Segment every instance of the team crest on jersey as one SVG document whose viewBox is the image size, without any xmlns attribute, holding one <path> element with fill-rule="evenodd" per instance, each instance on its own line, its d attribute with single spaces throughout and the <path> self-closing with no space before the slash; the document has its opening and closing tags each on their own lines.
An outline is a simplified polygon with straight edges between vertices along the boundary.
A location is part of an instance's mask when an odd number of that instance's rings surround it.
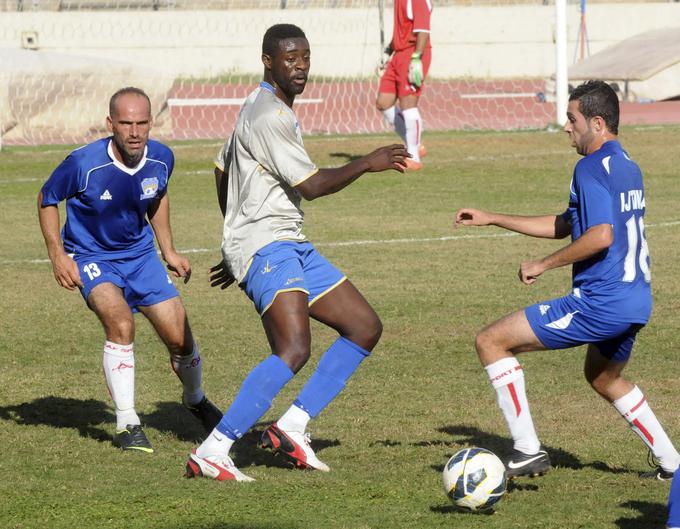
<svg viewBox="0 0 680 529">
<path fill-rule="evenodd" d="M 141 183 L 141 187 L 143 192 L 140 196 L 140 200 L 150 199 L 155 197 L 157 193 L 158 189 L 158 180 L 155 176 L 150 178 L 144 178 Z"/>
</svg>

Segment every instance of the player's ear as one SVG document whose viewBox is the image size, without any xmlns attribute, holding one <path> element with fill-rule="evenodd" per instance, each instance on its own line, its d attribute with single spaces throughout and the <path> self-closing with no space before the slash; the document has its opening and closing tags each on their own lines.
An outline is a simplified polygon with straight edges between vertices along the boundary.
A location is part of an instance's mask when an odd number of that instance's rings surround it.
<svg viewBox="0 0 680 529">
<path fill-rule="evenodd" d="M 113 132 L 113 122 L 111 117 L 109 116 L 107 116 L 106 121 L 107 129 L 109 132 Z"/>
<path fill-rule="evenodd" d="M 262 54 L 261 58 L 262 62 L 267 70 L 271 70 L 272 68 L 272 57 L 266 54 Z"/>
<path fill-rule="evenodd" d="M 593 119 L 593 125 L 595 129 L 596 132 L 601 133 L 605 131 L 606 129 L 606 124 L 604 120 L 601 116 L 595 116 Z"/>
</svg>

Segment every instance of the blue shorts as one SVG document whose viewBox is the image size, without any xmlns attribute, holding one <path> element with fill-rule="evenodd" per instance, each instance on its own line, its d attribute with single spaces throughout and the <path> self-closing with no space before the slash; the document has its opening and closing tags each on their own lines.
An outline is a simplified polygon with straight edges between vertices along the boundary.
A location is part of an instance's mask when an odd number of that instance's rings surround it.
<svg viewBox="0 0 680 529">
<path fill-rule="evenodd" d="M 259 314 L 263 315 L 280 292 L 299 291 L 307 293 L 310 306 L 321 297 L 346 279 L 344 275 L 326 259 L 308 242 L 276 241 L 260 249 L 253 257 L 246 275 L 239 285 L 253 302 Z"/>
<path fill-rule="evenodd" d="M 124 298 L 133 312 L 138 312 L 137 307 L 154 305 L 161 302 L 179 295 L 162 262 L 156 252 L 152 251 L 133 258 L 128 258 L 121 260 L 111 260 L 101 259 L 96 256 L 84 256 L 74 255 L 73 258 L 78 266 L 83 286 L 80 290 L 83 297 L 87 301 L 90 293 L 95 286 L 107 282 L 112 283 L 122 289 Z"/>
<path fill-rule="evenodd" d="M 605 321 L 597 305 L 575 294 L 575 292 L 563 297 L 531 305 L 524 310 L 533 331 L 547 349 L 562 349 L 587 344 L 596 345 L 603 356 L 613 361 L 625 361 L 629 358 L 638 332 L 645 324 L 626 321 L 617 321 L 611 318 L 611 310 Z"/>
</svg>

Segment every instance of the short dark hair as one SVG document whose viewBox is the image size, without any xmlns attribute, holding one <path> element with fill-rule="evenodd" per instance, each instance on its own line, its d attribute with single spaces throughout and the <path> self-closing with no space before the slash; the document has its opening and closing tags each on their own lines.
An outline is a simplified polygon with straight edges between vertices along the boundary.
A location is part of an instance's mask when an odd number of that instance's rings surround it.
<svg viewBox="0 0 680 529">
<path fill-rule="evenodd" d="M 619 115 L 620 112 L 618 96 L 612 87 L 604 81 L 596 80 L 590 80 L 576 87 L 570 94 L 569 101 L 579 100 L 579 111 L 588 119 L 598 116 L 602 117 L 608 130 L 614 135 L 618 135 Z"/>
<path fill-rule="evenodd" d="M 134 94 L 145 98 L 148 104 L 149 108 L 149 112 L 151 112 L 151 104 L 149 96 L 141 89 L 136 87 L 126 87 L 120 89 L 113 94 L 110 99 L 109 106 L 109 116 L 113 116 L 115 110 L 115 106 L 119 97 L 129 94 Z"/>
<path fill-rule="evenodd" d="M 262 44 L 262 53 L 271 57 L 274 55 L 279 48 L 280 41 L 293 38 L 302 38 L 306 39 L 306 36 L 302 29 L 295 25 L 291 24 L 277 24 L 270 27 L 265 33 Z"/>
</svg>

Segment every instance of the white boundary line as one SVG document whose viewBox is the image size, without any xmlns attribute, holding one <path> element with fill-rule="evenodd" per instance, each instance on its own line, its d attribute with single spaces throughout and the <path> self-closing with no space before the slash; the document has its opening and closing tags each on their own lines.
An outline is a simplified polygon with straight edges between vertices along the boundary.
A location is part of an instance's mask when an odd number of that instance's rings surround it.
<svg viewBox="0 0 680 529">
<path fill-rule="evenodd" d="M 359 246 L 383 244 L 414 244 L 436 242 L 444 242 L 462 240 L 487 239 L 494 238 L 506 238 L 519 236 L 518 233 L 511 232 L 509 233 L 483 234 L 475 235 L 457 235 L 437 237 L 421 238 L 413 238 L 362 240 L 344 241 L 313 243 L 317 247 L 340 247 Z M 19 264 L 39 264 L 50 263 L 49 259 L 30 259 L 28 260 L 1 260 L 0 265 Z M 215 248 L 197 248 L 179 249 L 179 253 L 189 254 L 206 253 L 212 252 L 219 253 L 219 247 L 217 244 Z M 680 225 L 680 220 L 647 225 L 645 228 L 653 228 L 675 226 Z"/>
</svg>

